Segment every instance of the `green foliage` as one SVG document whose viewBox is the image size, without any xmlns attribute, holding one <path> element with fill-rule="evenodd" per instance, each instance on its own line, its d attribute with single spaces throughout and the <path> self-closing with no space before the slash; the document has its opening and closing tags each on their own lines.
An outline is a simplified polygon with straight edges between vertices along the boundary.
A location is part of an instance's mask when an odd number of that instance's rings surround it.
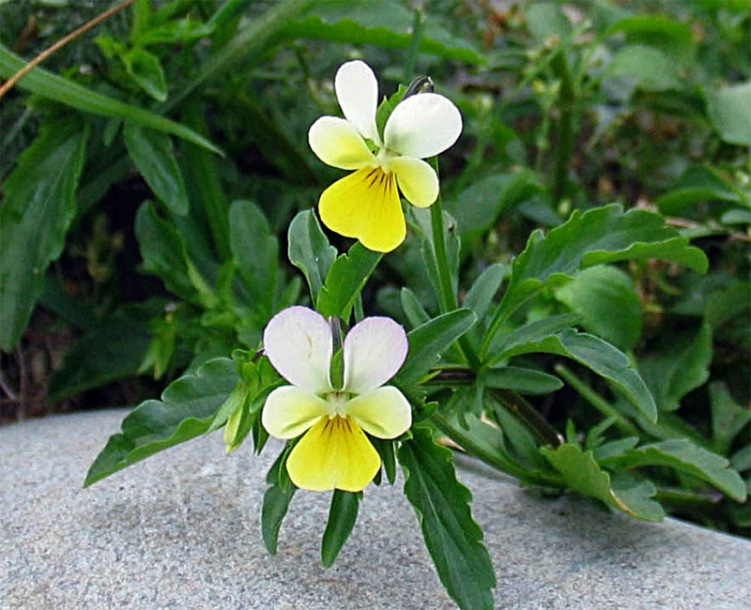
<svg viewBox="0 0 751 610">
<path fill-rule="evenodd" d="M 461 608 L 482 610 L 495 607 L 491 591 L 496 585 L 495 574 L 486 549 L 482 544 L 482 531 L 472 518 L 469 506 L 472 494 L 456 479 L 450 451 L 435 444 L 430 433 L 424 429 L 416 428 L 412 439 L 403 443 L 397 454 L 405 475 L 404 492 L 417 514 L 426 544 L 439 576 L 447 591 Z"/>
<path fill-rule="evenodd" d="M 0 241 L 3 245 L 0 260 L 0 348 L 8 352 L 15 346 L 28 322 L 35 303 L 43 289 L 45 272 L 49 264 L 59 256 L 63 249 L 67 232 L 76 214 L 75 194 L 82 170 L 88 131 L 79 121 L 69 118 L 53 123 L 47 123 L 38 137 L 19 159 L 16 168 L 3 184 L 3 204 L 0 208 Z"/>
<path fill-rule="evenodd" d="M 369 250 L 357 242 L 351 248 L 349 252 L 340 256 L 333 262 L 326 275 L 326 281 L 318 293 L 317 308 L 320 313 L 325 316 L 337 316 L 346 321 L 350 316 L 353 307 L 367 281 L 381 259 L 381 254 Z"/>
</svg>

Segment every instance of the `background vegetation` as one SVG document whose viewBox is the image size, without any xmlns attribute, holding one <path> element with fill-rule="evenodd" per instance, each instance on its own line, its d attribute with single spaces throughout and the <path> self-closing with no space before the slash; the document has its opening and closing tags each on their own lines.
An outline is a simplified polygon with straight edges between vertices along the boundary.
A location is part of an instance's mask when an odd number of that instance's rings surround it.
<svg viewBox="0 0 751 610">
<path fill-rule="evenodd" d="M 2 98 L 0 245 L 1 417 L 6 420 L 73 408 L 134 404 L 158 394 L 171 380 L 237 348 L 256 349 L 264 323 L 281 307 L 304 300 L 304 278 L 287 260 L 289 223 L 296 213 L 313 207 L 323 187 L 340 175 L 316 161 L 306 144 L 307 129 L 320 114 L 339 114 L 331 84 L 336 68 L 348 58 L 363 57 L 378 72 L 383 95 L 420 74 L 430 75 L 439 91 L 456 102 L 464 116 L 464 136 L 441 160 L 443 205 L 456 222 L 450 229 L 461 238 L 453 257 L 461 302 L 479 277 L 503 279 L 533 230 L 560 227 L 576 209 L 582 213 L 610 203 L 656 212 L 706 254 L 709 265 L 638 259 L 586 268 L 563 281 L 548 283 L 524 309 L 523 323 L 576 319 L 577 326 L 606 340 L 629 356 L 648 386 L 659 409 L 658 423 L 624 415 L 623 399 L 588 368 L 553 355 L 515 356 L 514 382 L 495 382 L 523 394 L 553 427 L 586 447 L 597 447 L 612 431 L 644 442 L 683 439 L 726 458 L 749 486 L 751 451 L 749 440 L 749 260 L 751 108 L 751 10 L 744 0 L 539 2 L 433 1 L 415 4 L 394 0 L 348 1 L 140 0 L 58 51 Z M 8 79 L 28 60 L 111 5 L 100 2 L 11 0 L 0 4 L 0 75 Z M 413 236 L 380 266 L 362 294 L 366 311 L 388 314 L 411 328 L 423 313 L 433 317 L 440 307 L 423 262 L 418 239 Z M 693 475 L 650 465 L 664 507 L 697 522 L 749 535 L 750 507 L 703 486 Z M 568 227 L 566 239 L 575 240 L 588 230 Z M 330 234 L 331 243 L 344 251 L 347 241 Z M 506 320 L 508 334 L 523 322 Z"/>
</svg>

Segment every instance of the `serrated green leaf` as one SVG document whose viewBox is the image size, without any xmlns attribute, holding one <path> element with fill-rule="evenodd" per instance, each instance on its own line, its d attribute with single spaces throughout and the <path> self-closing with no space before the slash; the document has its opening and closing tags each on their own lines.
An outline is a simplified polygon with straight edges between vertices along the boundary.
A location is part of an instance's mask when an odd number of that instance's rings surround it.
<svg viewBox="0 0 751 610">
<path fill-rule="evenodd" d="M 172 382 L 163 393 L 160 400 L 148 400 L 140 404 L 123 420 L 120 433 L 111 436 L 103 450 L 99 454 L 90 468 L 84 483 L 84 488 L 114 473 L 163 450 L 187 441 L 207 431 L 217 410 L 232 391 L 238 380 L 235 363 L 227 358 L 217 358 L 207 362 L 194 373 L 186 375 Z"/>
<path fill-rule="evenodd" d="M 18 82 L 17 87 L 78 110 L 104 116 L 117 117 L 129 122 L 185 139 L 218 154 L 222 154 L 220 149 L 205 138 L 180 124 L 139 107 L 133 106 L 112 98 L 108 97 L 37 67 L 27 74 Z M 9 78 L 25 66 L 26 62 L 0 44 L 0 77 Z"/>
<path fill-rule="evenodd" d="M 315 215 L 311 210 L 299 212 L 289 225 L 288 234 L 288 257 L 291 263 L 302 271 L 308 283 L 312 302 L 315 302 L 330 268 L 336 258 L 337 252 L 323 232 Z"/>
<path fill-rule="evenodd" d="M 44 123 L 39 135 L 19 158 L 16 167 L 4 182 L 2 203 L 0 212 L 0 349 L 10 351 L 19 340 L 44 285 L 44 274 L 49 264 L 61 254 L 67 232 L 76 214 L 75 195 L 83 166 L 88 131 L 77 121 L 67 119 Z"/>
<path fill-rule="evenodd" d="M 584 329 L 602 337 L 620 349 L 630 350 L 640 338 L 642 327 L 642 308 L 632 280 L 627 274 L 612 266 L 602 265 L 582 270 L 576 277 L 555 291 L 556 298 L 581 316 L 581 324 Z"/>
<path fill-rule="evenodd" d="M 151 325 L 151 318 L 159 313 L 163 303 L 151 302 L 150 303 L 126 306 L 115 313 L 96 322 L 73 346 L 66 354 L 62 367 L 53 373 L 48 388 L 48 400 L 53 403 L 69 397 L 77 393 L 104 385 L 123 378 L 137 375 L 152 340 Z"/>
<path fill-rule="evenodd" d="M 396 378 L 399 383 L 408 387 L 418 382 L 438 360 L 439 356 L 447 349 L 461 336 L 469 330 L 476 321 L 476 317 L 472 311 L 467 309 L 458 309 L 435 318 L 408 333 L 409 349 L 407 357 Z"/>
<path fill-rule="evenodd" d="M 621 469 L 631 469 L 643 466 L 658 466 L 671 468 L 694 476 L 714 486 L 736 501 L 743 502 L 747 496 L 745 486 L 739 474 L 730 468 L 728 460 L 693 444 L 687 439 L 674 439 L 627 450 L 620 455 L 611 457 L 600 463 L 604 466 Z"/>
<path fill-rule="evenodd" d="M 389 0 L 380 0 L 377 11 L 367 2 L 351 2 L 347 0 L 328 0 L 316 4 L 314 9 L 306 18 L 290 20 L 282 32 L 282 37 L 289 40 L 303 38 L 343 43 L 376 45 L 385 48 L 408 49 L 413 36 L 411 29 L 413 18 L 412 13 L 403 4 Z M 471 44 L 447 32 L 428 14 L 423 17 L 422 34 L 419 43 L 419 51 L 425 53 L 472 64 L 484 64 L 484 58 Z"/>
<path fill-rule="evenodd" d="M 172 212 L 179 215 L 187 214 L 189 206 L 186 190 L 181 171 L 173 154 L 168 137 L 161 133 L 127 122 L 123 130 L 124 140 L 129 156 L 157 198 Z"/>
<path fill-rule="evenodd" d="M 665 516 L 658 503 L 648 500 L 656 491 L 652 485 L 624 485 L 625 492 L 618 493 L 612 488 L 610 475 L 600 467 L 594 458 L 592 451 L 583 451 L 576 445 L 568 443 L 555 448 L 541 447 L 540 451 L 563 477 L 568 487 L 572 490 L 597 499 L 611 507 L 622 511 L 633 517 L 649 521 L 659 521 Z"/>
<path fill-rule="evenodd" d="M 368 249 L 357 241 L 347 253 L 336 258 L 327 273 L 324 285 L 318 293 L 317 305 L 316 309 L 322 316 L 338 316 L 344 320 L 348 321 L 355 302 L 383 255 Z"/>
<path fill-rule="evenodd" d="M 333 493 L 327 524 L 323 535 L 321 549 L 321 557 L 322 565 L 327 568 L 333 565 L 341 549 L 345 543 L 355 525 L 362 493 L 352 493 L 336 489 Z"/>
<path fill-rule="evenodd" d="M 230 246 L 232 255 L 250 299 L 249 305 L 255 310 L 269 316 L 273 313 L 275 298 L 279 276 L 279 266 L 278 241 L 272 232 L 264 214 L 251 201 L 240 200 L 232 202 L 230 209 Z"/>
<path fill-rule="evenodd" d="M 664 219 L 658 214 L 638 209 L 632 209 L 624 213 L 620 205 L 609 205 L 590 210 L 582 214 L 575 211 L 567 222 L 544 235 L 539 230 L 532 233 L 524 250 L 514 261 L 510 280 L 494 318 L 494 324 L 485 340 L 486 347 L 503 321 L 521 305 L 546 287 L 559 285 L 582 269 L 595 265 L 627 260 L 664 259 L 684 265 L 698 272 L 705 272 L 708 264 L 707 259 L 702 251 L 689 245 L 687 238 L 679 236 L 676 230 L 664 224 Z"/>
<path fill-rule="evenodd" d="M 666 334 L 661 338 L 659 346 L 649 351 L 639 362 L 639 369 L 645 381 L 650 388 L 661 411 L 675 411 L 680 405 L 680 401 L 687 393 L 703 384 L 709 377 L 709 368 L 712 358 L 712 334 L 709 325 L 704 323 L 698 329 Z"/>
<path fill-rule="evenodd" d="M 413 438 L 402 443 L 397 455 L 405 475 L 404 492 L 417 513 L 427 548 L 435 565 L 441 581 L 449 594 L 462 610 L 491 610 L 494 605 L 492 591 L 496 583 L 493 567 L 488 553 L 482 543 L 483 533 L 472 517 L 469 505 L 471 498 L 470 492 L 456 479 L 451 452 L 447 449 L 434 444 L 430 431 L 416 427 L 413 431 Z"/>
<path fill-rule="evenodd" d="M 657 409 L 654 398 L 637 371 L 631 364 L 629 360 L 621 351 L 596 336 L 570 329 L 527 344 L 520 344 L 505 352 L 505 357 L 529 353 L 540 352 L 564 356 L 578 362 L 609 381 L 621 390 L 644 417 L 653 422 L 657 420 Z"/>
</svg>

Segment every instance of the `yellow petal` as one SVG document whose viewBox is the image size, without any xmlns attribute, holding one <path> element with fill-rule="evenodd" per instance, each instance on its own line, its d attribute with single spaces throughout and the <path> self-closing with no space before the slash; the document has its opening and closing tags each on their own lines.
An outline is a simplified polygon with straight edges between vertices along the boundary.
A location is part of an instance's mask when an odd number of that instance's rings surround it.
<svg viewBox="0 0 751 610">
<path fill-rule="evenodd" d="M 322 221 L 331 230 L 344 236 L 359 239 L 365 247 L 378 252 L 388 252 L 396 248 L 406 237 L 406 227 L 394 173 L 384 173 L 380 168 L 367 167 L 358 170 L 333 184 L 324 191 L 319 202 L 319 210 Z"/>
<path fill-rule="evenodd" d="M 262 414 L 262 424 L 271 436 L 281 439 L 289 439 L 297 437 L 308 429 L 321 417 L 327 418 L 329 407 L 327 402 L 311 393 L 295 386 L 283 386 L 272 391 L 266 400 Z"/>
<path fill-rule="evenodd" d="M 384 439 L 396 438 L 405 432 L 410 426 L 412 421 L 410 404 L 400 390 L 392 386 L 385 386 L 355 397 L 344 406 L 346 414 L 367 432 L 373 436 Z"/>
<path fill-rule="evenodd" d="M 319 159 L 331 166 L 348 170 L 358 169 L 370 163 L 373 159 L 373 155 L 353 124 L 341 118 L 325 116 L 318 119 L 310 128 L 308 136 L 310 147 Z"/>
<path fill-rule="evenodd" d="M 337 489 L 353 492 L 361 491 L 372 481 L 380 466 L 380 456 L 360 428 L 349 418 L 335 417 L 331 419 L 324 417 L 308 431 L 293 449 L 287 462 L 287 468 L 291 479 L 297 487 L 315 491 L 323 491 Z"/>
<path fill-rule="evenodd" d="M 389 167 L 395 172 L 399 188 L 404 196 L 409 202 L 418 207 L 428 207 L 436 201 L 439 191 L 439 184 L 437 174 L 429 164 L 422 160 L 410 157 L 397 157 L 389 161 Z"/>
</svg>

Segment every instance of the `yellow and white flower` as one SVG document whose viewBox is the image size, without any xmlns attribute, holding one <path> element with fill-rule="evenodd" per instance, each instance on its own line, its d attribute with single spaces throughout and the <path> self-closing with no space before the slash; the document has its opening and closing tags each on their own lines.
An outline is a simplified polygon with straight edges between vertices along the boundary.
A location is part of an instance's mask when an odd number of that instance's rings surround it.
<svg viewBox="0 0 751 610">
<path fill-rule="evenodd" d="M 265 352 L 274 368 L 291 384 L 275 389 L 267 398 L 262 415 L 262 423 L 271 436 L 281 439 L 293 439 L 303 435 L 293 448 L 287 461 L 287 469 L 292 482 L 300 488 L 317 491 L 337 489 L 353 492 L 361 491 L 371 482 L 381 466 L 380 456 L 365 433 L 381 439 L 394 439 L 411 427 L 411 408 L 406 398 L 396 387 L 384 385 L 398 370 L 406 358 L 408 343 L 404 329 L 390 318 L 370 317 L 355 325 L 345 337 L 342 348 L 344 378 L 342 389 L 334 388 L 329 377 L 334 342 L 328 321 L 319 314 L 305 307 L 292 306 L 275 315 L 265 328 L 263 340 Z"/>
<path fill-rule="evenodd" d="M 325 164 L 342 169 L 355 171 L 327 188 L 320 197 L 319 210 L 322 221 L 330 229 L 347 237 L 357 238 L 369 249 L 386 253 L 396 248 L 405 238 L 406 228 L 399 192 L 412 204 L 418 207 L 428 207 L 436 201 L 439 191 L 438 177 L 433 168 L 423 160 L 441 153 L 454 144 L 462 131 L 462 118 L 456 106 L 444 96 L 433 93 L 422 93 L 408 97 L 397 105 L 387 120 L 382 138 L 376 124 L 378 89 L 376 78 L 370 67 L 362 61 L 351 61 L 342 65 L 337 72 L 334 83 L 336 96 L 345 118 L 326 116 L 320 118 L 311 126 L 308 136 L 311 149 Z"/>
</svg>

